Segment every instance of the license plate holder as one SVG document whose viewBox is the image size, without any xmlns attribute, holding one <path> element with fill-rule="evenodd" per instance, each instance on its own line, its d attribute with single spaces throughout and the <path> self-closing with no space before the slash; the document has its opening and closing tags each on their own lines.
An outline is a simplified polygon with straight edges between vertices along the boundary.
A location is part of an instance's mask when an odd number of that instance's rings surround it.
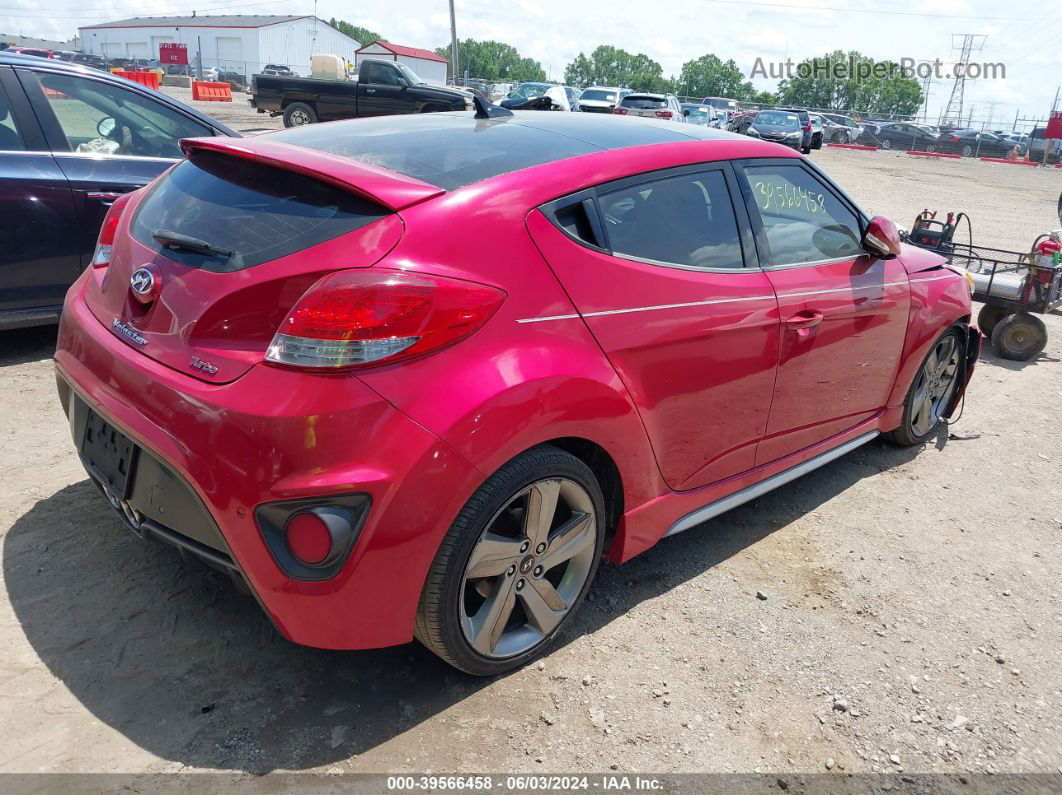
<svg viewBox="0 0 1062 795">
<path fill-rule="evenodd" d="M 92 473 L 101 483 L 111 496 L 119 500 L 127 499 L 131 490 L 133 474 L 139 449 L 135 443 L 90 408 L 87 414 L 80 450 L 82 457 Z"/>
</svg>

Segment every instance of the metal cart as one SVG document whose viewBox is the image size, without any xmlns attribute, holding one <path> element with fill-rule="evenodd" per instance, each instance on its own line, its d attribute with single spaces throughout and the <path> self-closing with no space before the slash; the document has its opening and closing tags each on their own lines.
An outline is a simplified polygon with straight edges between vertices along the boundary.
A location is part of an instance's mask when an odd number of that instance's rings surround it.
<svg viewBox="0 0 1062 795">
<path fill-rule="evenodd" d="M 1045 314 L 1062 305 L 1062 268 L 1041 262 L 1041 256 L 1034 251 L 1045 235 L 1035 240 L 1029 252 L 1017 252 L 959 243 L 952 244 L 949 251 L 939 251 L 954 264 L 965 269 L 974 277 L 974 300 L 985 303 L 978 315 L 977 324 L 984 335 L 990 338 L 994 352 L 1002 358 L 1025 361 L 1036 357 L 1045 347 L 1047 340 L 1047 327 L 1036 314 Z"/>
</svg>

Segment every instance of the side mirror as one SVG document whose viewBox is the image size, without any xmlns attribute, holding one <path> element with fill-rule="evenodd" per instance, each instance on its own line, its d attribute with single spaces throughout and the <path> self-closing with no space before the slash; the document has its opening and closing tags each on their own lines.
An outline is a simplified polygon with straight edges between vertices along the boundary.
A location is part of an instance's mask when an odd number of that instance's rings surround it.
<svg viewBox="0 0 1062 795">
<path fill-rule="evenodd" d="M 406 88 L 409 86 L 409 82 L 403 77 L 398 77 L 397 84 L 402 88 Z"/>
<path fill-rule="evenodd" d="M 116 120 L 112 117 L 108 116 L 100 119 L 96 125 L 98 134 L 103 138 L 107 138 L 115 131 L 116 125 Z"/>
<path fill-rule="evenodd" d="M 864 233 L 861 243 L 864 250 L 871 254 L 882 257 L 889 258 L 896 256 L 900 253 L 901 242 L 898 229 L 892 221 L 885 217 L 879 215 L 871 219 Z"/>
<path fill-rule="evenodd" d="M 685 117 L 689 117 L 690 115 L 690 110 L 688 109 L 683 109 L 683 114 Z"/>
</svg>

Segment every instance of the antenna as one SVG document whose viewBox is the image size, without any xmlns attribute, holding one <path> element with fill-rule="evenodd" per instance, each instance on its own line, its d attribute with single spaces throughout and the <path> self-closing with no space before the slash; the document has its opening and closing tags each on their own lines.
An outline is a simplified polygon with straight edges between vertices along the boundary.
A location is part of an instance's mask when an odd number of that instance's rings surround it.
<svg viewBox="0 0 1062 795">
<path fill-rule="evenodd" d="M 960 49 L 960 57 L 953 67 L 954 71 L 954 81 L 951 95 L 940 123 L 948 123 L 954 120 L 957 124 L 962 125 L 965 82 L 967 71 L 973 52 L 979 52 L 983 49 L 987 36 L 983 34 L 952 34 L 952 49 Z M 961 46 L 956 43 L 960 36 L 962 40 Z"/>
<path fill-rule="evenodd" d="M 473 92 L 472 97 L 476 110 L 474 118 L 478 119 L 497 118 L 511 117 L 515 115 L 511 110 L 491 103 Z"/>
</svg>

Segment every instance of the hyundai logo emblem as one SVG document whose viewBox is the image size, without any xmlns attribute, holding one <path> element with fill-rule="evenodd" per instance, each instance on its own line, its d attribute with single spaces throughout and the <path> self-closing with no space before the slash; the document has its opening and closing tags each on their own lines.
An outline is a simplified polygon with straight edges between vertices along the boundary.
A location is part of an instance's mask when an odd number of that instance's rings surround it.
<svg viewBox="0 0 1062 795">
<path fill-rule="evenodd" d="M 130 276 L 130 285 L 133 292 L 139 296 L 149 296 L 153 292 L 155 285 L 155 275 L 146 267 L 140 267 Z"/>
</svg>

